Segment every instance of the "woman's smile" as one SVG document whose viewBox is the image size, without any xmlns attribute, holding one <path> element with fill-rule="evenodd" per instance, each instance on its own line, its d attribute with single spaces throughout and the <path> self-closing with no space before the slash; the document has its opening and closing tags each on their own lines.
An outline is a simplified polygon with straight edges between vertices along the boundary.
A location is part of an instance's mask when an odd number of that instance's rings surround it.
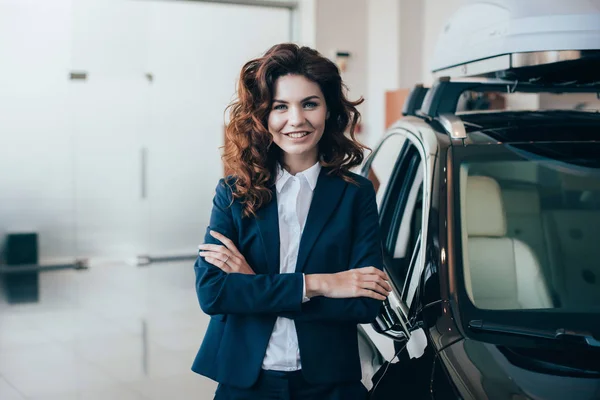
<svg viewBox="0 0 600 400">
<path fill-rule="evenodd" d="M 313 132 L 303 131 L 296 131 L 298 132 L 294 132 L 284 133 L 283 135 L 296 142 L 297 142 L 311 134 Z"/>
</svg>

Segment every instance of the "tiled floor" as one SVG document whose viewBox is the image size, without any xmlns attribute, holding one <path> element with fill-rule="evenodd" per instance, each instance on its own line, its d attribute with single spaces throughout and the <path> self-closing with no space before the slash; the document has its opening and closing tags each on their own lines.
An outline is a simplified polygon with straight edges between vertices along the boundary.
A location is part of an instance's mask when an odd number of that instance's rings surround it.
<svg viewBox="0 0 600 400">
<path fill-rule="evenodd" d="M 107 399 L 113 400 L 144 399 L 193 400 L 212 399 L 217 384 L 190 371 L 190 366 L 202 340 L 209 319 L 199 308 L 194 289 L 193 261 L 137 267 L 125 264 L 99 264 L 82 271 L 65 270 L 40 274 L 40 302 L 32 304 L 9 305 L 0 293 L 0 400 L 38 400 Z"/>
</svg>

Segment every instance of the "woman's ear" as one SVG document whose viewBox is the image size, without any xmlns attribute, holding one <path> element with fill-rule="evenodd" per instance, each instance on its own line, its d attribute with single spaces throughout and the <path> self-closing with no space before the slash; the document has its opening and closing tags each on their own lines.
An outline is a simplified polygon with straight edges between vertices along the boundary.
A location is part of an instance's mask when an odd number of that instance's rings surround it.
<svg viewBox="0 0 600 400">
<path fill-rule="evenodd" d="M 330 113 L 331 112 L 327 111 L 326 116 L 326 120 L 329 119 L 330 115 Z"/>
</svg>

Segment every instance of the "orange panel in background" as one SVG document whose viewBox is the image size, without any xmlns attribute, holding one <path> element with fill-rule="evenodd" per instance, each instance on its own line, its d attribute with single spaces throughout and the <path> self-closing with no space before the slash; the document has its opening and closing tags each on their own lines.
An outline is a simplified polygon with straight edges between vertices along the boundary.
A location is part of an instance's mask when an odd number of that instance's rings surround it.
<svg viewBox="0 0 600 400">
<path fill-rule="evenodd" d="M 387 130 L 391 125 L 402 117 L 402 110 L 404 103 L 409 95 L 410 91 L 409 89 L 396 89 L 398 90 L 388 91 L 385 94 L 385 126 Z"/>
</svg>

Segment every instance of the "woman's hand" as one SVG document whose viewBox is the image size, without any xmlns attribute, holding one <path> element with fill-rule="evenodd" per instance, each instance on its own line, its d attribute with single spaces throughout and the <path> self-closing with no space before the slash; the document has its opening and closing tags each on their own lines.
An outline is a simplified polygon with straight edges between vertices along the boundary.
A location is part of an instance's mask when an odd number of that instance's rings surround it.
<svg viewBox="0 0 600 400">
<path fill-rule="evenodd" d="M 238 273 L 255 275 L 255 273 L 246 261 L 244 256 L 239 251 L 232 241 L 220 233 L 211 230 L 209 234 L 225 245 L 225 246 L 208 244 L 203 244 L 198 246 L 200 256 L 204 257 L 207 262 L 219 268 L 227 273 Z"/>
<path fill-rule="evenodd" d="M 332 274 L 311 274 L 305 276 L 307 297 L 322 296 L 333 298 L 345 298 L 368 297 L 384 301 L 392 290 L 391 285 L 387 282 L 389 278 L 386 273 L 374 267 L 364 267 Z"/>
</svg>

